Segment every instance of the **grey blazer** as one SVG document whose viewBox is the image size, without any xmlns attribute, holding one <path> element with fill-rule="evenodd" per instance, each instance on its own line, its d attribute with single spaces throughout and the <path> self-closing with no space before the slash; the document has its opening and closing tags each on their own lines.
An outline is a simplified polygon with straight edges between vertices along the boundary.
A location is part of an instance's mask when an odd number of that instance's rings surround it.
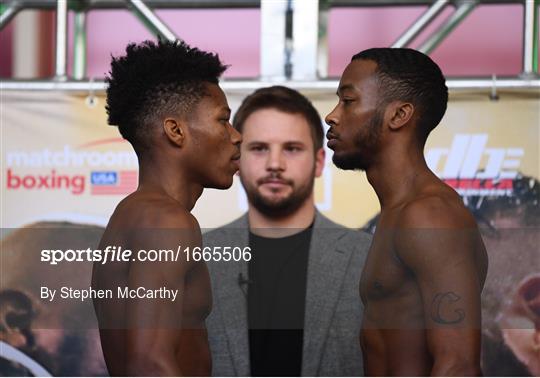
<svg viewBox="0 0 540 378">
<path fill-rule="evenodd" d="M 371 242 L 371 236 L 366 233 L 349 229 L 334 223 L 317 211 L 315 219 L 308 260 L 307 287 L 305 306 L 302 376 L 363 376 L 362 356 L 359 344 L 359 333 L 363 308 L 359 296 L 359 281 L 365 258 Z M 250 367 L 247 316 L 247 305 L 246 288 L 238 282 L 240 277 L 248 278 L 248 262 L 212 262 L 208 264 L 212 282 L 213 300 L 213 309 L 206 322 L 212 358 L 214 376 L 250 376 Z M 203 246 L 237 246 L 243 248 L 248 246 L 248 225 L 247 214 L 231 223 L 203 235 Z"/>
</svg>

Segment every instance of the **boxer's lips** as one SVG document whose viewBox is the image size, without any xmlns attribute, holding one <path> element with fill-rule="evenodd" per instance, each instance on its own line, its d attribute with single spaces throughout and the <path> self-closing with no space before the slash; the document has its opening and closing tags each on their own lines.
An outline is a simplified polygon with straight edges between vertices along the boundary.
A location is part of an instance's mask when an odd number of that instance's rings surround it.
<svg viewBox="0 0 540 378">
<path fill-rule="evenodd" d="M 326 134 L 327 140 L 328 138 L 327 146 L 332 149 L 338 142 L 339 138 L 334 134 L 329 132 Z"/>
<path fill-rule="evenodd" d="M 326 137 L 328 140 L 339 139 L 338 136 L 333 133 L 329 131 L 328 133 L 327 131 Z"/>
<path fill-rule="evenodd" d="M 519 290 L 519 294 L 524 301 L 525 301 L 526 305 L 536 316 L 540 317 L 540 275 L 536 275 L 526 280 L 520 287 Z"/>
<path fill-rule="evenodd" d="M 240 153 L 236 154 L 230 159 L 230 164 L 233 166 L 235 171 L 239 170 L 240 162 L 239 164 L 240 157 Z"/>
<path fill-rule="evenodd" d="M 334 149 L 338 142 L 336 139 L 330 139 L 327 143 L 328 148 L 333 149 Z"/>
</svg>

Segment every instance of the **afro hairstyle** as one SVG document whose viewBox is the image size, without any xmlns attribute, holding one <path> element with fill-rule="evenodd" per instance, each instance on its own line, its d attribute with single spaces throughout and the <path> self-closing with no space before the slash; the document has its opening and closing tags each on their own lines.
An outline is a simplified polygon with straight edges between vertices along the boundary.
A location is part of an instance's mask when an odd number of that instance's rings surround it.
<svg viewBox="0 0 540 378">
<path fill-rule="evenodd" d="M 106 108 L 109 124 L 118 126 L 122 137 L 132 144 L 137 153 L 149 148 L 149 139 L 151 128 L 165 116 L 172 115 L 180 115 L 187 116 L 190 109 L 205 95 L 205 83 L 218 84 L 219 77 L 228 67 L 222 64 L 217 54 L 210 53 L 191 47 L 182 41 L 168 41 L 159 39 L 157 43 L 150 41 L 145 41 L 140 44 L 132 43 L 128 45 L 124 56 L 112 57 L 111 68 L 106 81 L 108 85 L 107 91 Z"/>
</svg>

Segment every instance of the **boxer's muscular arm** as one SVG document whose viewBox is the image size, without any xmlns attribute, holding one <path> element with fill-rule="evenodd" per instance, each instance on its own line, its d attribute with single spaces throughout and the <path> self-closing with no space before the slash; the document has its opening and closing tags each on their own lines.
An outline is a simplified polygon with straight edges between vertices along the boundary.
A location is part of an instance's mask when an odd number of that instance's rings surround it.
<svg viewBox="0 0 540 378">
<path fill-rule="evenodd" d="M 399 229 L 395 238 L 395 245 L 397 253 L 402 262 L 411 270 L 418 284 L 423 302 L 428 346 L 433 360 L 432 376 L 468 376 L 481 375 L 480 364 L 480 328 L 481 318 L 480 297 L 483 279 L 479 275 L 475 256 L 479 256 L 476 249 L 483 248 L 473 217 L 462 206 L 449 204 L 436 197 L 432 197 L 414 202 L 403 209 L 400 218 Z"/>
<path fill-rule="evenodd" d="M 175 301 L 164 299 L 135 299 L 129 300 L 126 310 L 128 329 L 125 342 L 126 348 L 126 375 L 141 376 L 178 376 L 182 375 L 177 359 L 178 346 L 181 335 L 183 293 L 185 277 L 189 270 L 189 265 L 182 252 L 180 261 L 172 262 L 136 262 L 131 265 L 128 284 L 131 289 L 141 287 L 157 289 L 164 287 L 174 290 L 179 290 Z M 200 230 L 196 221 L 190 214 L 183 210 L 175 211 L 169 210 L 161 213 L 159 224 L 151 229 L 140 230 L 139 241 L 140 248 L 147 250 L 152 249 L 167 249 L 172 250 L 176 253 L 178 246 L 194 248 L 201 245 Z"/>
</svg>

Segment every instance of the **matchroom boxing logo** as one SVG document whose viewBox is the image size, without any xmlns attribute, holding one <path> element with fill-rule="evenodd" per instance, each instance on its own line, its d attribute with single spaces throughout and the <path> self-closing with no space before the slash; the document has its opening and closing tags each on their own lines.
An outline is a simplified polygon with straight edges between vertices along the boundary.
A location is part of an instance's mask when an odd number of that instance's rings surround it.
<svg viewBox="0 0 540 378">
<path fill-rule="evenodd" d="M 426 153 L 426 160 L 429 167 L 434 172 L 446 183 L 452 187 L 462 196 L 511 196 L 513 192 L 513 180 L 517 175 L 521 160 L 525 151 L 521 148 L 486 148 L 489 134 L 456 134 L 449 148 L 431 148 Z"/>
<path fill-rule="evenodd" d="M 57 150 L 45 149 L 30 151 L 7 151 L 6 156 L 6 186 L 7 190 L 28 191 L 66 191 L 74 195 L 82 195 L 90 186 L 89 195 L 116 195 L 127 194 L 135 190 L 137 185 L 137 157 L 132 151 L 83 151 L 65 144 L 64 149 Z M 115 139 L 114 141 L 108 140 L 95 141 L 79 147 L 88 147 L 119 141 Z"/>
</svg>

